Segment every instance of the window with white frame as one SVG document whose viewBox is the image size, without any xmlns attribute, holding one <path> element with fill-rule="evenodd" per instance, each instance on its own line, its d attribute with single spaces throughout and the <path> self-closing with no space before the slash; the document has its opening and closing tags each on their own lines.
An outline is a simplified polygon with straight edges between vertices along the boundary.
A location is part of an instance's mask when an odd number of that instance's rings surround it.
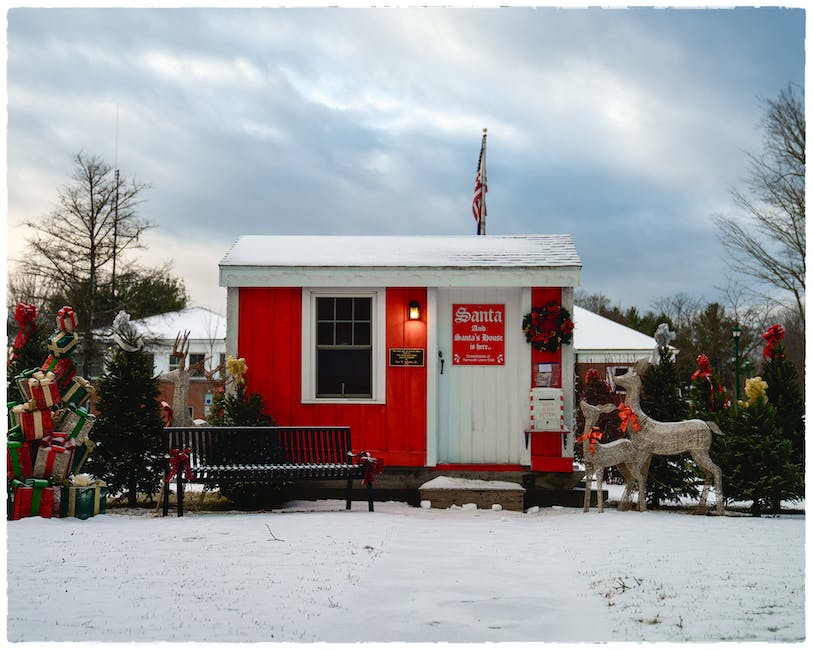
<svg viewBox="0 0 813 650">
<path fill-rule="evenodd" d="M 305 289 L 303 295 L 303 401 L 355 401 L 383 403 L 385 398 L 384 373 L 384 359 L 385 295 L 383 290 L 329 291 Z"/>
</svg>

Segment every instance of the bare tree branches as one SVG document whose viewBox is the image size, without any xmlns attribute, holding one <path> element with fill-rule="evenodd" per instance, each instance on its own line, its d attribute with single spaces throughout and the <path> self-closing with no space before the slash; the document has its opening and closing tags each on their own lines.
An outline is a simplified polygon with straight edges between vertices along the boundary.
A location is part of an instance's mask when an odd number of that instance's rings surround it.
<svg viewBox="0 0 813 650">
<path fill-rule="evenodd" d="M 153 225 L 138 217 L 135 212 L 146 184 L 121 179 L 111 166 L 98 157 L 79 152 L 73 159 L 72 181 L 58 190 L 56 207 L 51 213 L 39 219 L 29 219 L 25 224 L 32 233 L 26 251 L 25 267 L 31 285 L 49 295 L 70 294 L 83 328 L 83 373 L 89 373 L 93 347 L 93 328 L 98 326 L 97 295 L 109 278 L 106 268 L 126 251 L 141 247 L 139 236 Z"/>
<path fill-rule="evenodd" d="M 762 156 L 749 155 L 751 169 L 747 184 L 748 193 L 733 191 L 733 197 L 744 213 L 738 217 L 714 216 L 720 240 L 731 256 L 730 265 L 735 272 L 748 275 L 762 286 L 781 290 L 779 297 L 775 293 L 771 296 L 778 304 L 791 305 L 804 320 L 805 270 L 805 128 L 804 97 L 798 95 L 797 86 L 789 85 L 776 100 L 765 101 L 766 113 L 762 124 L 766 135 Z"/>
</svg>

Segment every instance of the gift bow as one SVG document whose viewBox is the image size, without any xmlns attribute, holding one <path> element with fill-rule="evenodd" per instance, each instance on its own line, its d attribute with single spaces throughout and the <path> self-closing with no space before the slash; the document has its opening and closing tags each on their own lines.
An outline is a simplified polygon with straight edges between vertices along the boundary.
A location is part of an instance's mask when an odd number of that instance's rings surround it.
<svg viewBox="0 0 813 650">
<path fill-rule="evenodd" d="M 691 379 L 694 380 L 700 378 L 706 378 L 712 375 L 709 358 L 705 354 L 701 354 L 696 358 L 696 362 L 698 365 L 698 369 L 692 374 Z"/>
<path fill-rule="evenodd" d="M 27 343 L 35 326 L 36 312 L 36 307 L 32 304 L 19 302 L 15 310 L 15 319 L 20 327 L 13 344 L 14 350 L 19 349 Z"/>
<path fill-rule="evenodd" d="M 766 343 L 766 344 L 763 350 L 763 360 L 766 361 L 774 356 L 777 351 L 776 349 L 780 344 L 785 334 L 784 330 L 781 325 L 775 324 L 768 329 L 762 336 Z"/>
<path fill-rule="evenodd" d="M 595 452 L 595 448 L 596 444 L 602 437 L 602 432 L 597 426 L 593 426 L 590 431 L 577 438 L 577 442 L 581 443 L 586 440 L 589 440 L 589 452 L 592 456 Z"/>
<path fill-rule="evenodd" d="M 194 481 L 189 462 L 189 455 L 191 451 L 190 447 L 186 447 L 182 450 L 174 448 L 170 450 L 169 454 L 170 470 L 165 478 L 165 483 L 169 483 L 171 479 L 183 471 L 185 476 L 188 481 Z"/>
<path fill-rule="evenodd" d="M 627 432 L 630 425 L 632 426 L 634 431 L 639 431 L 641 427 L 638 422 L 638 416 L 633 412 L 632 408 L 622 402 L 618 406 L 618 414 L 620 419 L 619 430 L 623 432 Z"/>
<path fill-rule="evenodd" d="M 362 479 L 362 484 L 366 486 L 371 484 L 374 478 L 382 472 L 384 467 L 384 463 L 382 459 L 372 457 L 370 453 L 366 451 L 359 452 L 359 464 L 364 466 L 364 475 Z"/>
</svg>

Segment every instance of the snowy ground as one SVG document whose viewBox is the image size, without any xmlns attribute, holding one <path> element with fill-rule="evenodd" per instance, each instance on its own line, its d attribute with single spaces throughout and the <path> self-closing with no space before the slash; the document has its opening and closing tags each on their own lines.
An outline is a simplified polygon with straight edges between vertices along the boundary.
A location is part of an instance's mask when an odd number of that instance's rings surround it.
<svg viewBox="0 0 813 650">
<path fill-rule="evenodd" d="M 7 524 L 8 607 L 7 634 L 9 641 L 69 641 L 344 642 L 377 641 L 427 642 L 766 641 L 798 642 L 805 638 L 804 591 L 804 516 L 764 518 L 692 516 L 681 512 L 583 512 L 572 508 L 544 508 L 527 513 L 462 509 L 444 510 L 413 508 L 401 503 L 377 503 L 373 514 L 360 502 L 348 513 L 340 501 L 292 502 L 284 511 L 260 513 L 189 513 L 182 518 L 115 510 L 90 520 L 30 518 Z"/>
</svg>

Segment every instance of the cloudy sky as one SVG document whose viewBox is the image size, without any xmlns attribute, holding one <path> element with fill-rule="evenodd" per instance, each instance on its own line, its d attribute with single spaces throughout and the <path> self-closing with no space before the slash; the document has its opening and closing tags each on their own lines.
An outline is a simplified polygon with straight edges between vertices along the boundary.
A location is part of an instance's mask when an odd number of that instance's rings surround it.
<svg viewBox="0 0 813 650">
<path fill-rule="evenodd" d="M 124 175 L 151 184 L 139 213 L 157 225 L 149 234 L 144 262 L 172 261 L 174 272 L 185 280 L 194 304 L 225 310 L 225 292 L 218 287 L 217 263 L 241 234 L 474 234 L 471 200 L 483 126 L 488 128 L 488 234 L 571 233 L 583 262 L 582 290 L 607 294 L 614 303 L 647 309 L 655 299 L 680 293 L 717 300 L 726 269 L 711 216 L 737 213 L 729 192 L 744 185 L 747 152 L 760 152 L 762 99 L 773 98 L 792 81 L 803 86 L 805 15 L 802 9 L 559 9 L 555 8 L 407 9 L 54 9 L 23 7 L 8 11 L 7 130 L 9 266 L 22 242 L 21 221 L 50 212 L 59 186 L 68 182 L 72 156 L 80 150 L 115 161 Z"/>
</svg>

